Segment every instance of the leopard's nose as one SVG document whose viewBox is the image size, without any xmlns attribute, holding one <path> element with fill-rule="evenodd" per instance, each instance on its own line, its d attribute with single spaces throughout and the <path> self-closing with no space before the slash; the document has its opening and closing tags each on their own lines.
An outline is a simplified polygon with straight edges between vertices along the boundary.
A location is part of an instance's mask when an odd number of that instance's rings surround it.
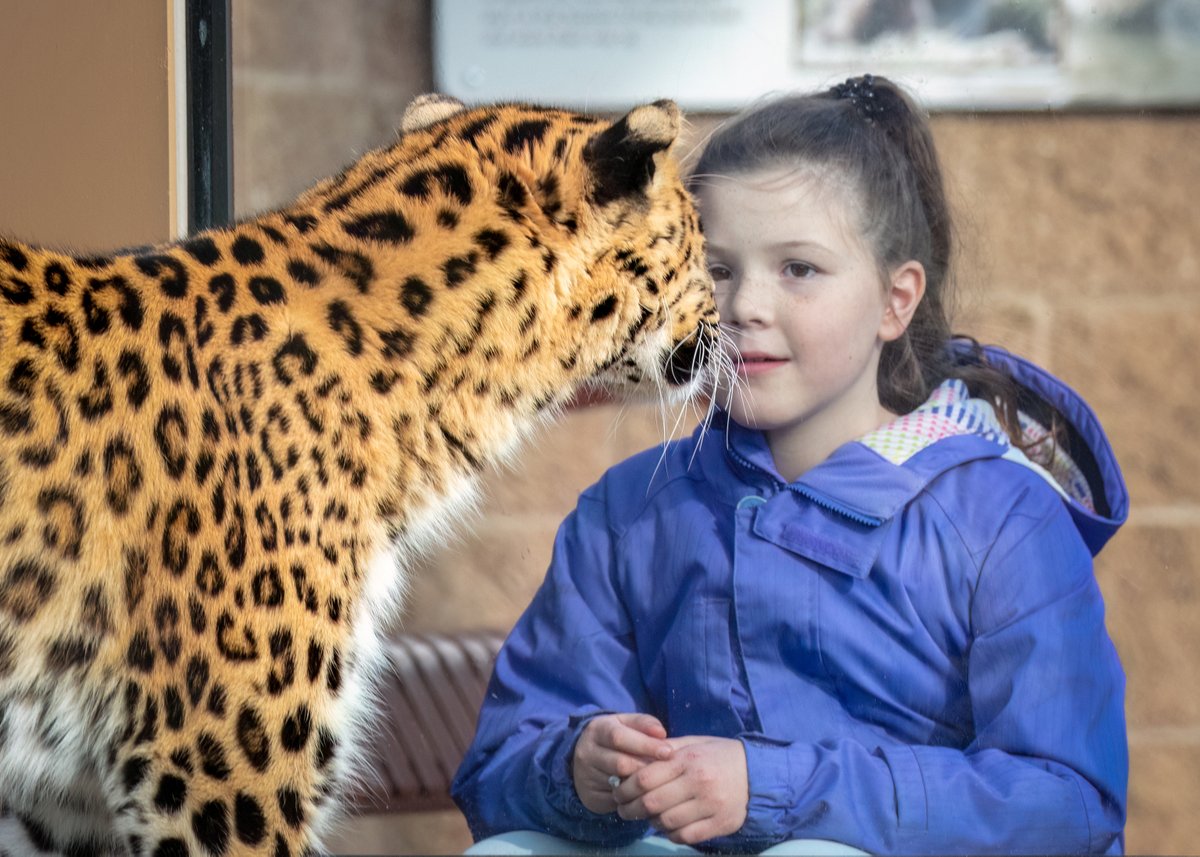
<svg viewBox="0 0 1200 857">
<path fill-rule="evenodd" d="M 711 326 L 706 323 L 698 327 L 686 338 L 675 345 L 665 359 L 664 375 L 669 383 L 674 386 L 685 386 L 693 381 L 704 372 L 712 358 L 716 345 L 716 336 Z"/>
</svg>

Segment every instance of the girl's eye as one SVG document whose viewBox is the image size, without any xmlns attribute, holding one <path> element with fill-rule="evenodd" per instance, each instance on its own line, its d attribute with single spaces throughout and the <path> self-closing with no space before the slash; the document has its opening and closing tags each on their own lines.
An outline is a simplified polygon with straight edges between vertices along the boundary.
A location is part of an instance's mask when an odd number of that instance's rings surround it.
<svg viewBox="0 0 1200 857">
<path fill-rule="evenodd" d="M 717 264 L 711 264 L 708 268 L 711 278 L 716 282 L 729 280 L 732 275 L 731 271 L 727 267 Z"/>
<path fill-rule="evenodd" d="M 804 279 L 812 276 L 817 273 L 816 269 L 811 265 L 801 262 L 789 262 L 784 267 L 783 271 L 784 275 L 790 278 Z"/>
</svg>

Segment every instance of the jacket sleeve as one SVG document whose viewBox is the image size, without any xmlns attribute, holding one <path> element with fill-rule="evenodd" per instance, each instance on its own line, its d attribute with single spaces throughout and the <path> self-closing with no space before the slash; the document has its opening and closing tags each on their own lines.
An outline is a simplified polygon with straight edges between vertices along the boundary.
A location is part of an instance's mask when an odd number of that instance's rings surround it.
<svg viewBox="0 0 1200 857">
<path fill-rule="evenodd" d="M 476 734 L 451 788 L 476 840 L 511 830 L 534 830 L 583 842 L 610 845 L 628 844 L 646 832 L 645 823 L 624 821 L 615 814 L 597 815 L 584 808 L 576 793 L 570 768 L 574 746 L 589 718 L 605 712 L 649 711 L 632 642 L 632 627 L 614 587 L 614 552 L 602 502 L 585 493 L 578 507 L 559 528 L 547 577 L 499 653 L 480 714 Z"/>
<path fill-rule="evenodd" d="M 878 741 L 841 741 L 809 745 L 773 741 L 761 735 L 744 735 L 751 791 L 748 821 L 737 837 L 747 843 L 809 837 L 844 841 L 874 853 L 1121 853 L 1128 763 L 1124 716 L 1124 674 L 1104 625 L 1104 608 L 1089 554 L 1059 500 L 1011 515 L 983 564 L 971 605 L 972 643 L 966 668 L 975 726 L 973 741 L 964 749 L 904 744 L 881 733 Z"/>
</svg>

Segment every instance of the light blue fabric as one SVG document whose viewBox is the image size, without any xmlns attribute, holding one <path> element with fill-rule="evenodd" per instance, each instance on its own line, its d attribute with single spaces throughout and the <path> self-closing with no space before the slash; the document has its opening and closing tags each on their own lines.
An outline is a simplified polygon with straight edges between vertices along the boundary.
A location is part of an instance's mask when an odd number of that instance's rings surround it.
<svg viewBox="0 0 1200 857">
<path fill-rule="evenodd" d="M 482 840 L 466 850 L 465 855 L 493 855 L 497 857 L 512 857 L 534 855 L 590 855 L 602 857 L 657 857 L 661 855 L 692 855 L 704 853 L 691 847 L 674 843 L 660 836 L 650 836 L 639 839 L 626 846 L 598 851 L 595 847 L 532 831 L 512 831 Z M 867 853 L 839 843 L 822 840 L 789 840 L 767 849 L 763 854 L 778 857 L 856 857 Z"/>
<path fill-rule="evenodd" d="M 565 839 L 538 832 L 521 830 L 503 833 L 477 842 L 465 851 L 465 855 L 494 855 L 498 857 L 521 855 L 563 855 L 567 857 L 578 855 L 602 855 L 614 857 L 653 857 L 657 855 L 688 855 L 702 853 L 690 847 L 673 843 L 663 837 L 653 836 L 638 839 L 626 846 L 600 851 L 594 846 Z"/>
<path fill-rule="evenodd" d="M 897 467 L 859 443 L 848 443 L 792 485 L 778 477 L 762 435 L 730 423 L 624 461 L 588 490 L 560 529 L 547 578 L 500 653 L 471 748 L 452 790 L 477 839 L 513 829 L 542 830 L 589 845 L 617 847 L 639 840 L 647 825 L 585 810 L 573 788 L 569 760 L 586 721 L 602 712 L 645 711 L 662 719 L 670 734 L 738 737 L 746 750 L 750 790 L 747 821 L 739 832 L 704 846 L 752 853 L 790 839 L 834 839 L 873 853 L 1121 852 L 1128 773 L 1123 672 L 1104 625 L 1104 606 L 1090 560 L 1127 516 L 1128 498 L 1110 447 L 1087 405 L 1053 377 L 1007 354 L 991 352 L 1025 388 L 1047 399 L 1072 422 L 1072 454 L 1093 477 L 1096 513 L 1062 497 L 1029 468 L 1003 458 L 1005 447 L 981 436 L 958 436 L 939 441 Z"/>
</svg>

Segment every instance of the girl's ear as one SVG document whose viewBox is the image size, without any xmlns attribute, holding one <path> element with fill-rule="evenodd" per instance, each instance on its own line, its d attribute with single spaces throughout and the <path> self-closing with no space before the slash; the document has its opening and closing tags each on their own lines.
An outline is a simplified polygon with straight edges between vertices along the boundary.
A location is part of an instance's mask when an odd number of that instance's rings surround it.
<svg viewBox="0 0 1200 857">
<path fill-rule="evenodd" d="M 887 290 L 885 312 L 879 331 L 879 336 L 882 341 L 889 342 L 896 340 L 906 331 L 925 292 L 926 284 L 925 270 L 922 264 L 915 260 L 911 260 L 892 270 Z"/>
</svg>

